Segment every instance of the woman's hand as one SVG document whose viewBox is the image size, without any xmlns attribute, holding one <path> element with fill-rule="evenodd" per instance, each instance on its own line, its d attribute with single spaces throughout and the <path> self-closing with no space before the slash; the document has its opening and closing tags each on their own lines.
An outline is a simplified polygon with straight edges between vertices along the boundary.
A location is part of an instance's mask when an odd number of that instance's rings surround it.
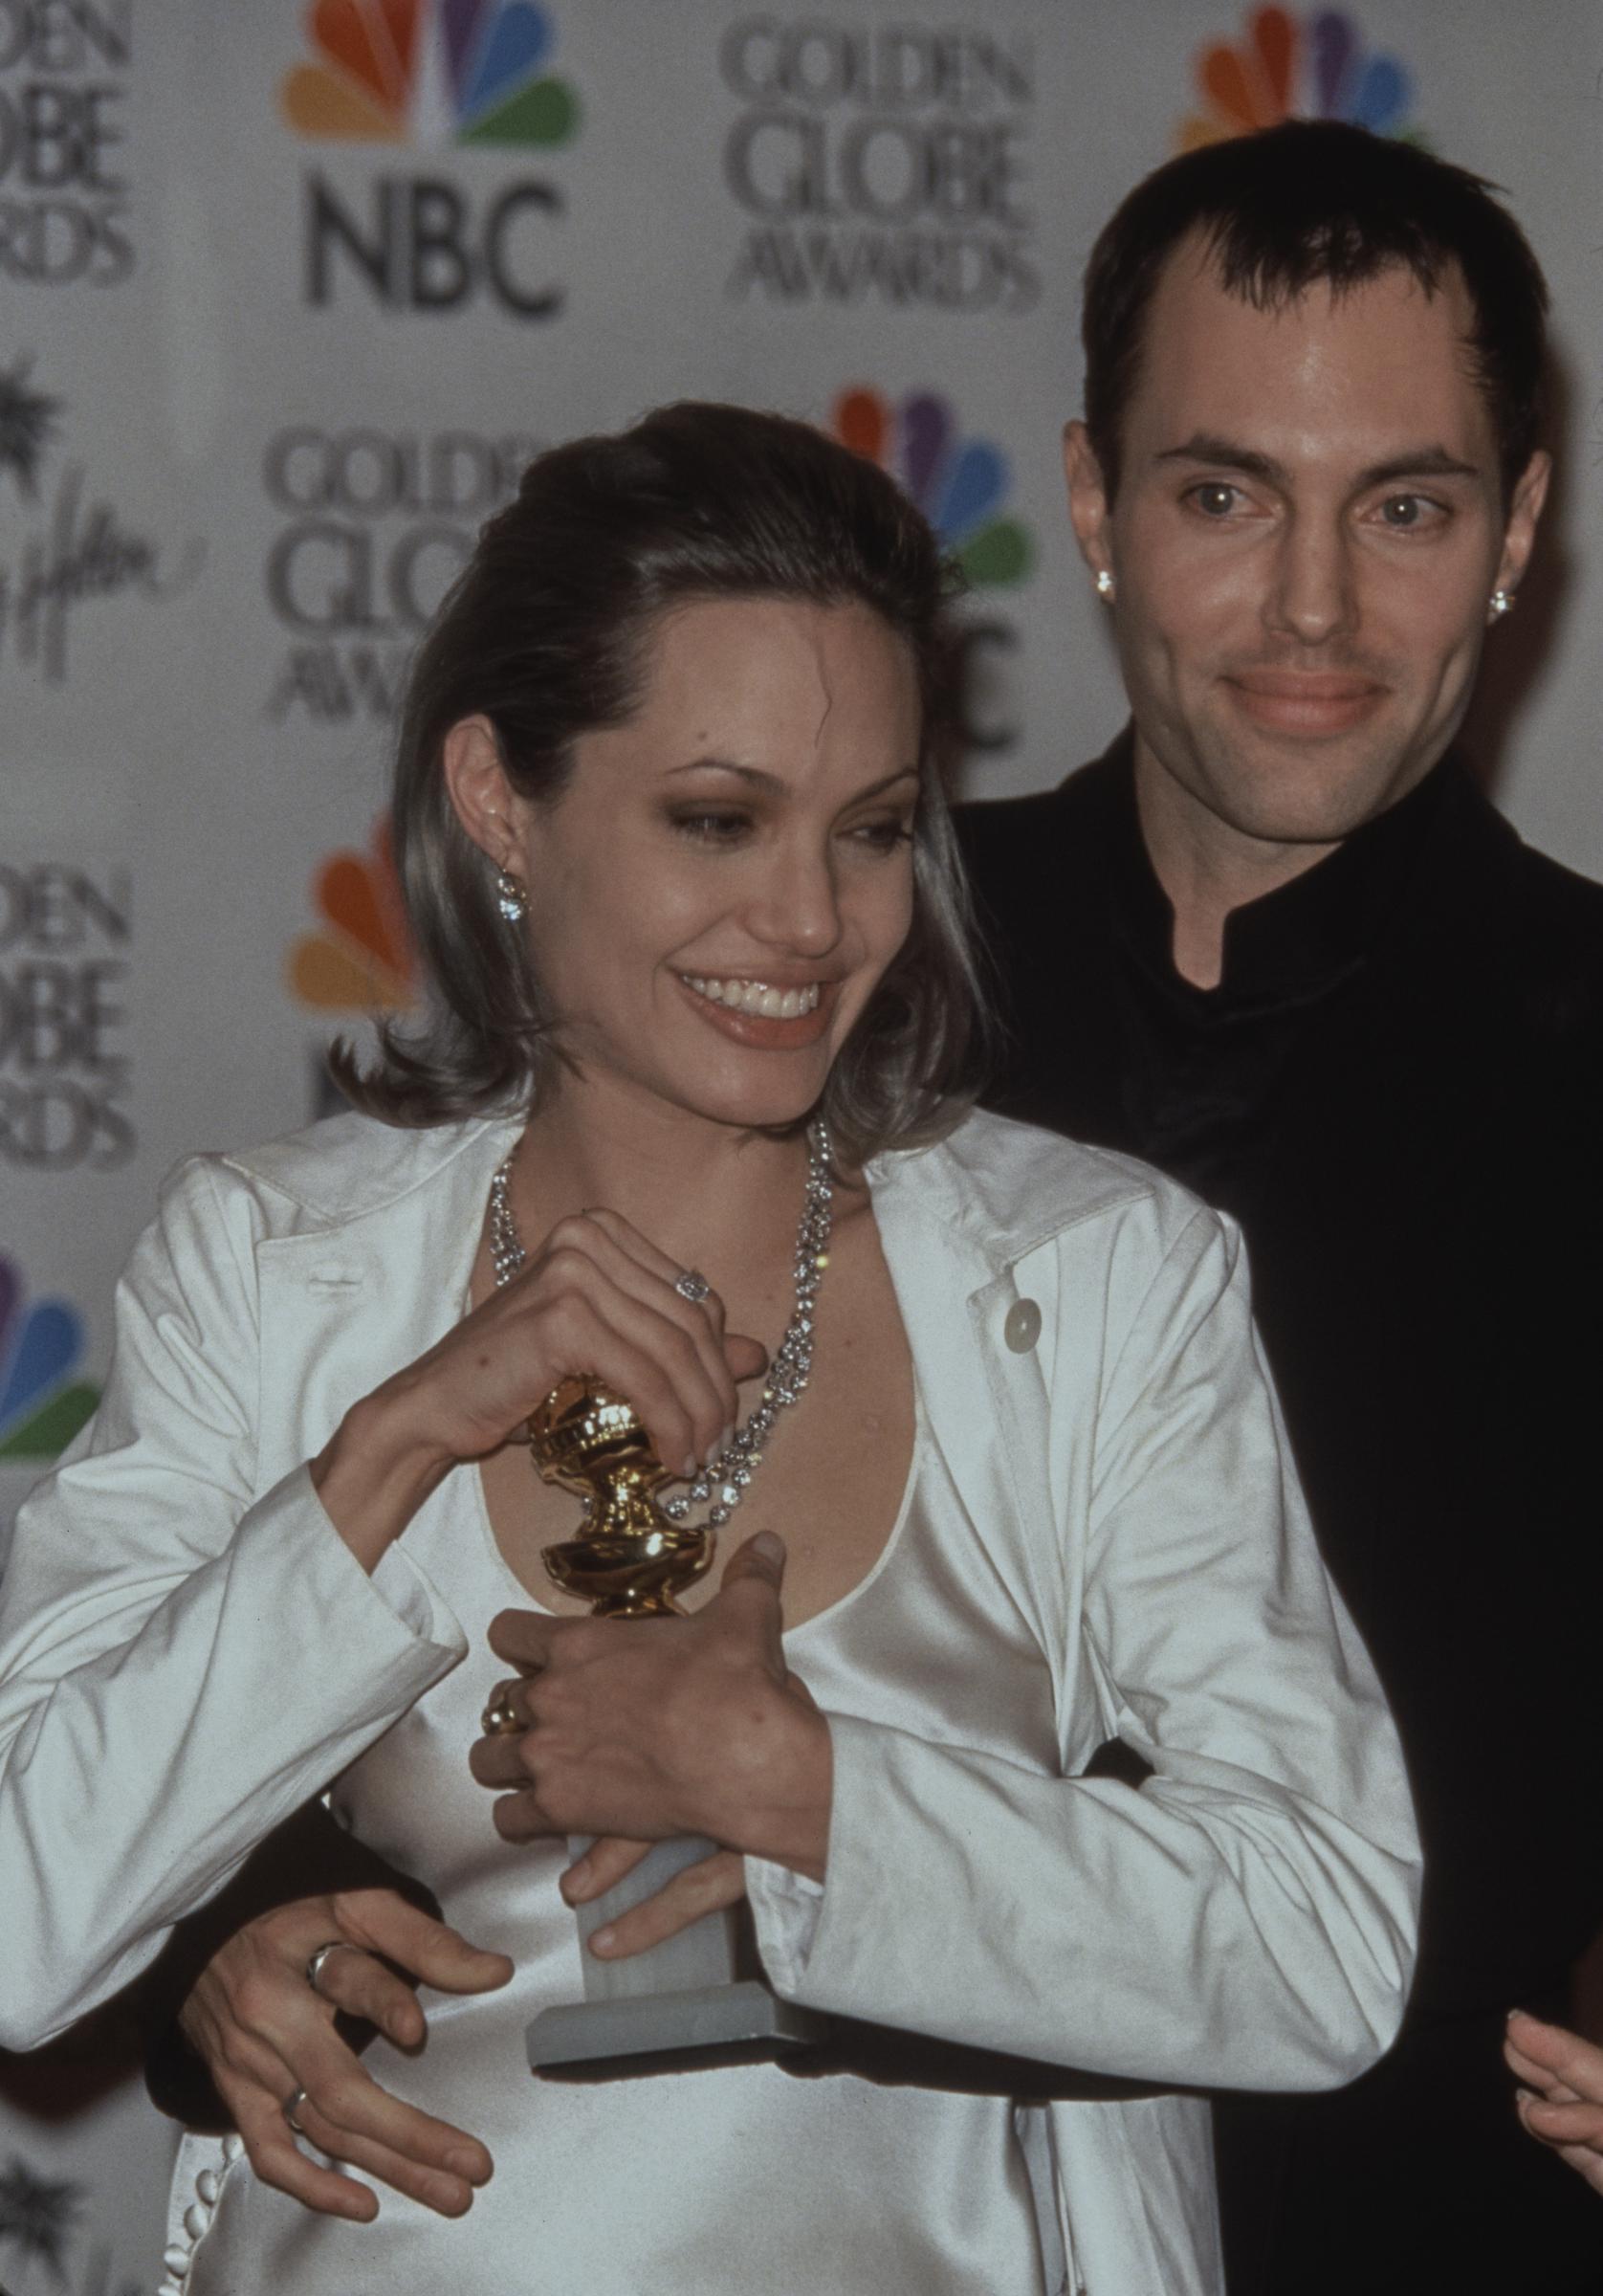
<svg viewBox="0 0 1603 2296">
<path fill-rule="evenodd" d="M 1517 2099 L 1517 2109 L 1526 2131 L 1558 2152 L 1596 2191 L 1603 2195 L 1603 2049 L 1566 2030 L 1515 2010 L 1509 2017 L 1504 2059 L 1524 2086 Z"/>
<path fill-rule="evenodd" d="M 508 1982 L 513 1965 L 504 1955 L 479 1950 L 387 1888 L 305 1897 L 253 1919 L 221 1946 L 189 1993 L 179 2020 L 234 2120 L 258 2177 L 317 2212 L 367 2222 L 379 2212 L 377 2198 L 364 2185 L 318 2164 L 299 2150 L 284 2109 L 302 2091 L 296 2116 L 309 2143 L 446 2216 L 460 2217 L 493 2171 L 491 2156 L 479 2140 L 392 2097 L 373 2080 L 334 2026 L 337 2011 L 369 2020 L 403 2049 L 415 2050 L 424 2041 L 427 2020 L 411 1989 L 384 1961 L 443 1992 L 476 1995 Z M 320 1947 L 338 1939 L 342 1949 L 322 1960 L 316 1990 L 307 1980 L 307 1960 Z"/>
<path fill-rule="evenodd" d="M 494 1822 L 511 1842 L 579 1832 L 644 1841 L 705 1833 L 731 1850 L 771 1858 L 822 1880 L 827 1846 L 832 1761 L 827 1725 L 784 1662 L 781 1645 L 782 1544 L 765 1532 L 736 1551 L 714 1601 L 687 1618 L 639 1621 L 568 1620 L 508 1610 L 491 1625 L 491 1647 L 522 1677 L 502 1693 L 529 1726 L 521 1735 L 484 1736 L 472 1748 L 471 1766 L 480 1784 L 511 1790 L 494 1805 Z"/>
<path fill-rule="evenodd" d="M 560 1222 L 516 1279 L 494 1292 L 426 1354 L 355 1405 L 311 1470 L 324 1508 L 360 1560 L 370 1569 L 450 1467 L 495 1451 L 563 1378 L 576 1371 L 594 1373 L 634 1406 L 660 1458 L 675 1475 L 692 1475 L 719 1449 L 738 1418 L 737 1382 L 763 1370 L 767 1356 L 758 1340 L 725 1333 L 723 1305 L 715 1292 L 691 1302 L 674 1288 L 682 1270 L 616 1213 L 595 1210 Z"/>
</svg>

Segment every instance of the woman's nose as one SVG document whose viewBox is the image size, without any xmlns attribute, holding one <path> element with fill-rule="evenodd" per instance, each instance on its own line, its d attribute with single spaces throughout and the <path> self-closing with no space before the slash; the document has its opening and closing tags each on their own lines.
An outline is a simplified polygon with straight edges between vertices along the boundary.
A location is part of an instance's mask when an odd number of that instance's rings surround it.
<svg viewBox="0 0 1603 2296">
<path fill-rule="evenodd" d="M 752 900 L 749 922 L 755 934 L 768 945 L 810 956 L 825 955 L 841 937 L 841 916 L 834 873 L 827 856 L 791 854 L 776 857 Z"/>
</svg>

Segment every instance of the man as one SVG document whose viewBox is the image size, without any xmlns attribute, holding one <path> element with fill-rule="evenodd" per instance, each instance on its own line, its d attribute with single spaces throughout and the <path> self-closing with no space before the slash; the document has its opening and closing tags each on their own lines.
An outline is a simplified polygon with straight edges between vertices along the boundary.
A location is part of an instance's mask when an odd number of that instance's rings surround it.
<svg viewBox="0 0 1603 2296">
<path fill-rule="evenodd" d="M 1326 1557 L 1377 1662 L 1408 1753 L 1427 1859 L 1421 1958 L 1404 2039 L 1373 2073 L 1331 2096 L 1216 2101 L 1230 2296 L 1527 2289 L 1558 2296 L 1603 2290 L 1603 2207 L 1521 2131 L 1500 2049 L 1513 2006 L 1565 2020 L 1568 1970 L 1603 1923 L 1603 1765 L 1593 1710 L 1603 1559 L 1590 1454 L 1603 1368 L 1597 1331 L 1603 1290 L 1603 891 L 1522 847 L 1452 753 L 1487 630 L 1514 603 L 1549 478 L 1536 428 L 1546 292 L 1521 232 L 1475 177 L 1351 128 L 1300 123 L 1179 159 L 1140 185 L 1104 231 L 1087 275 L 1087 416 L 1065 434 L 1071 519 L 1097 590 L 1108 603 L 1134 722 L 1103 759 L 1044 795 L 968 809 L 963 828 L 1014 1032 L 1000 1102 L 1018 1114 L 1151 1159 L 1241 1219 L 1254 1262 L 1256 1306 Z"/>
</svg>

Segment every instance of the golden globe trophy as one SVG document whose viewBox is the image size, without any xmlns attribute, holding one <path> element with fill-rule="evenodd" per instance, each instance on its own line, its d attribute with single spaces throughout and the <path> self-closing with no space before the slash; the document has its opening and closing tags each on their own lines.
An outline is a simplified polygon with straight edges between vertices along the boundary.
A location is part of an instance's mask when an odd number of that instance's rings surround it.
<svg viewBox="0 0 1603 2296">
<path fill-rule="evenodd" d="M 602 1961 L 587 1951 L 588 1937 L 719 1846 L 704 1837 L 660 1841 L 621 1883 L 577 1911 L 585 1998 L 543 2010 L 527 2028 L 529 2064 L 537 2072 L 593 2077 L 761 2058 L 818 2039 L 825 2020 L 777 1998 L 762 1980 L 739 1908 L 709 1913 L 676 1935 L 626 1960 Z M 581 1535 L 543 1551 L 553 1583 L 589 1601 L 595 1616 L 624 1620 L 679 1614 L 677 1595 L 707 1572 L 716 1539 L 709 1526 L 673 1523 L 658 1508 L 653 1493 L 669 1478 L 631 1406 L 589 1374 L 568 1377 L 548 1396 L 527 1423 L 531 1453 L 540 1475 L 581 1496 L 587 1510 Z M 568 1843 L 574 1858 L 590 1846 L 587 1838 Z"/>
</svg>

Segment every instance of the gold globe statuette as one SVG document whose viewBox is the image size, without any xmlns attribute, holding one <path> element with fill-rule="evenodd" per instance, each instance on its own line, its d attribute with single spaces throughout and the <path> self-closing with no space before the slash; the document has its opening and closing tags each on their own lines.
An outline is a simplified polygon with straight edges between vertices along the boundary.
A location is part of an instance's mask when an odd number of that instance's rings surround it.
<svg viewBox="0 0 1603 2296">
<path fill-rule="evenodd" d="M 733 1909 L 706 1913 L 685 1930 L 634 1956 L 609 1961 L 582 1953 L 584 1998 L 542 2009 L 527 2031 L 530 2068 L 546 2076 L 587 2079 L 768 2059 L 818 2041 L 823 2022 L 814 2013 L 775 1998 L 742 1941 L 742 1925 Z M 598 1618 L 635 1619 L 678 1615 L 678 1595 L 709 1570 L 717 1541 L 710 1526 L 673 1523 L 659 1509 L 653 1493 L 669 1478 L 632 1407 L 591 1373 L 565 1378 L 533 1413 L 526 1427 L 531 1453 L 540 1475 L 589 1501 L 582 1534 L 542 1551 L 552 1582 L 587 1601 Z M 604 1895 L 575 1910 L 582 1947 L 600 1926 L 653 1894 L 677 1873 L 717 1849 L 710 1839 L 657 1841 L 635 1868 Z M 581 1855 L 590 1843 L 570 1839 L 570 1854 Z"/>
<path fill-rule="evenodd" d="M 533 1460 L 541 1477 L 575 1493 L 588 1503 L 582 1534 L 543 1550 L 544 1566 L 555 1585 L 590 1602 L 593 1616 L 606 1618 L 641 1618 L 679 1614 L 678 1595 L 705 1574 L 714 1559 L 716 1534 L 705 1526 L 673 1523 L 665 1516 L 652 1495 L 669 1477 L 632 1406 L 593 1375 L 581 1373 L 565 1378 L 540 1403 L 528 1421 L 527 1435 Z"/>
</svg>

